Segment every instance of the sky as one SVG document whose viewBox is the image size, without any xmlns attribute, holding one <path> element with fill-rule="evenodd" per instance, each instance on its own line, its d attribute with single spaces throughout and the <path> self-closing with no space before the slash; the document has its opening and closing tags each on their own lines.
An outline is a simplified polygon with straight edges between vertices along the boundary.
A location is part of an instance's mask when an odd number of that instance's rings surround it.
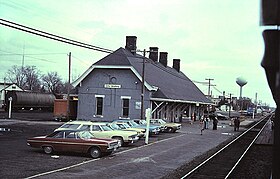
<svg viewBox="0 0 280 179">
<path fill-rule="evenodd" d="M 260 25 L 260 0 L 172 0 L 144 0 L 140 1 L 126 0 L 46 0 L 0 0 L 0 18 L 75 40 L 116 51 L 120 47 L 125 47 L 125 38 L 130 35 L 137 36 L 137 49 L 142 50 L 152 47 L 158 47 L 160 52 L 168 52 L 168 65 L 172 66 L 173 59 L 181 59 L 181 71 L 187 75 L 200 89 L 204 94 L 208 94 L 208 85 L 202 83 L 207 78 L 215 79 L 210 82 L 216 86 L 211 87 L 212 95 L 216 97 L 222 94 L 223 90 L 228 95 L 239 97 L 240 88 L 236 83 L 236 78 L 241 77 L 248 82 L 242 89 L 242 96 L 250 98 L 254 101 L 257 93 L 257 101 L 276 107 L 268 86 L 264 70 L 260 65 L 264 52 L 264 44 L 262 34 L 263 29 Z M 66 81 L 68 77 L 68 52 L 72 53 L 72 82 L 91 65 L 109 54 L 78 47 L 44 38 L 4 26 L 0 24 L 0 82 L 3 82 L 7 71 L 14 65 L 24 65 L 35 66 L 44 74 L 55 71 Z"/>
</svg>

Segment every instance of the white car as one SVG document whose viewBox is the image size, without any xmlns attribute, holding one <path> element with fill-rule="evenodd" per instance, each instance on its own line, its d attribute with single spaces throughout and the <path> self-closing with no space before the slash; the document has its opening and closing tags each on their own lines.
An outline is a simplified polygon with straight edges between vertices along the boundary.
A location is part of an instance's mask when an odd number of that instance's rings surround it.
<svg viewBox="0 0 280 179">
<path fill-rule="evenodd" d="M 120 141 L 121 146 L 123 146 L 125 144 L 133 143 L 139 140 L 139 139 L 138 135 L 136 131 L 128 131 L 118 130 L 114 130 L 108 126 L 106 122 L 96 122 L 86 121 L 82 121 L 76 120 L 78 121 L 71 121 L 64 124 L 55 130 L 56 131 L 73 129 L 89 131 L 96 137 L 99 138 L 105 138 L 116 139 Z"/>
</svg>

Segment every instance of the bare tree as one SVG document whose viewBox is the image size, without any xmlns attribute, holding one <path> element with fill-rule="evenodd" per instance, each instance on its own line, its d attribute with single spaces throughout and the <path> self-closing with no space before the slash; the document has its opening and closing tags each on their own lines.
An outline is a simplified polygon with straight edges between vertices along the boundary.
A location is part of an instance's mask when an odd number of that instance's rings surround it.
<svg viewBox="0 0 280 179">
<path fill-rule="evenodd" d="M 8 80 L 12 83 L 16 83 L 17 85 L 23 89 L 25 88 L 26 82 L 26 77 L 24 71 L 24 67 L 20 67 L 15 65 L 13 66 L 12 67 L 12 68 L 8 70 L 7 75 Z"/>
<path fill-rule="evenodd" d="M 14 65 L 11 69 L 8 70 L 7 75 L 9 81 L 16 84 L 23 89 L 34 91 L 39 91 L 41 87 L 40 77 L 40 71 L 34 66 L 27 66 L 23 67 Z"/>
<path fill-rule="evenodd" d="M 53 93 L 55 95 L 59 94 L 60 92 L 61 94 L 61 89 L 63 88 L 63 84 L 61 79 L 57 72 L 48 72 L 47 75 L 44 75 L 42 76 L 42 80 L 45 86 L 48 88 L 49 92 Z"/>
<path fill-rule="evenodd" d="M 26 89 L 33 91 L 39 91 L 41 87 L 41 82 L 39 78 L 41 75 L 40 76 L 40 71 L 34 66 L 26 66 L 24 71 L 26 78 Z"/>
</svg>

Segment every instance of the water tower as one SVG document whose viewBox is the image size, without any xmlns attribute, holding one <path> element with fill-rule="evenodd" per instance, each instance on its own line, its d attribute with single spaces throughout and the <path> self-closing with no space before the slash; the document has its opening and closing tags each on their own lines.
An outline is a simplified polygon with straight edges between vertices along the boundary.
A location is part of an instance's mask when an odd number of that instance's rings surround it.
<svg viewBox="0 0 280 179">
<path fill-rule="evenodd" d="M 240 100 L 242 97 L 242 87 L 247 84 L 247 82 L 244 78 L 240 77 L 239 76 L 236 80 L 236 82 L 240 87 Z"/>
</svg>

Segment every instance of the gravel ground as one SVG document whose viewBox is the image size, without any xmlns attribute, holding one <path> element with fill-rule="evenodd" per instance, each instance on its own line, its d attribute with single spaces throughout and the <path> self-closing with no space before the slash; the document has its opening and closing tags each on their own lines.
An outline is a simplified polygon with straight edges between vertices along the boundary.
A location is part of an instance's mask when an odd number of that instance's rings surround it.
<svg viewBox="0 0 280 179">
<path fill-rule="evenodd" d="M 270 177 L 272 166 L 272 153 L 273 155 L 272 148 L 274 148 L 270 145 L 254 145 L 247 155 L 245 156 L 245 160 L 240 163 L 240 165 L 234 173 L 232 178 L 245 179 L 269 179 Z"/>
<path fill-rule="evenodd" d="M 269 179 L 270 177 L 272 166 L 272 146 L 264 145 L 254 145 L 252 148 L 245 157 L 244 161 L 240 163 L 239 167 L 237 167 L 236 171 L 234 171 L 232 176 L 229 178 L 236 179 Z M 191 170 L 218 150 L 224 145 L 222 144 L 218 147 L 213 149 L 202 155 L 195 158 L 190 162 L 180 167 L 162 178 L 163 179 L 176 179 L 180 178 L 190 171 Z"/>
</svg>

